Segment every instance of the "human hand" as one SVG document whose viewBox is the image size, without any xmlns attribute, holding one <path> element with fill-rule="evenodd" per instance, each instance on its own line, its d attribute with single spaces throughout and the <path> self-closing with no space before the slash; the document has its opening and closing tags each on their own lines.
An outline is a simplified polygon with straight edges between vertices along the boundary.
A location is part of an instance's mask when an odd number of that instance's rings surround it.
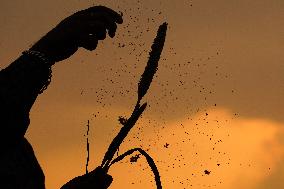
<svg viewBox="0 0 284 189">
<path fill-rule="evenodd" d="M 112 177 L 105 172 L 101 167 L 97 167 L 96 169 L 89 173 L 78 177 L 76 177 L 60 188 L 62 189 L 107 189 L 110 185 L 112 182 Z"/>
<path fill-rule="evenodd" d="M 117 24 L 121 24 L 123 21 L 122 16 L 113 10 L 103 6 L 96 6 L 83 10 L 79 11 L 63 20 L 53 29 L 35 44 L 34 44 L 30 50 L 38 51 L 46 55 L 49 60 L 53 62 L 57 62 L 65 59 L 71 56 L 77 51 L 80 46 L 88 50 L 94 50 L 97 46 L 98 40 L 102 40 L 106 38 L 106 32 L 108 32 L 108 35 L 113 38 L 115 34 L 117 28 Z"/>
</svg>

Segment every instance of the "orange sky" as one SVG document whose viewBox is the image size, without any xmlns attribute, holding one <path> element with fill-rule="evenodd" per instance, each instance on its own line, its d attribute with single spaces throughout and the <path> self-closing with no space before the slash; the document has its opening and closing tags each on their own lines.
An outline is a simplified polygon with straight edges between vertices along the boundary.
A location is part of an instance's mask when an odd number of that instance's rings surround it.
<svg viewBox="0 0 284 189">
<path fill-rule="evenodd" d="M 108 6 L 124 13 L 124 24 L 119 27 L 115 39 L 108 38 L 93 52 L 80 50 L 71 58 L 54 66 L 52 82 L 47 91 L 39 97 L 31 112 L 31 124 L 27 135 L 45 172 L 47 189 L 56 189 L 73 177 L 84 173 L 85 157 L 85 125 L 90 119 L 91 129 L 91 169 L 99 164 L 108 145 L 119 128 L 117 117 L 121 115 L 128 116 L 135 102 L 137 83 L 146 63 L 150 47 L 158 26 L 166 20 L 169 24 L 169 30 L 159 69 L 145 100 L 150 104 L 139 124 L 128 137 L 121 150 L 139 146 L 149 150 L 161 172 L 161 177 L 164 188 L 185 188 L 200 189 L 204 188 L 227 189 L 276 189 L 283 188 L 284 170 L 284 132 L 284 108 L 284 58 L 283 54 L 284 44 L 284 0 L 240 0 L 236 1 L 220 0 L 180 0 L 176 1 L 164 0 L 140 0 L 86 1 L 72 0 L 51 1 L 19 0 L 10 1 L 2 0 L 0 4 L 0 67 L 4 68 L 32 44 L 64 18 L 78 10 L 100 4 Z M 130 164 L 129 159 L 113 167 L 110 171 L 114 178 L 113 189 L 123 188 L 153 188 L 151 175 L 149 169 L 142 170 L 147 164 L 142 158 L 135 164 Z M 204 176 L 204 169 L 211 170 L 211 175 Z M 170 143 L 169 148 L 164 148 L 164 143 Z M 119 44 L 125 44 L 125 48 L 118 48 Z"/>
</svg>

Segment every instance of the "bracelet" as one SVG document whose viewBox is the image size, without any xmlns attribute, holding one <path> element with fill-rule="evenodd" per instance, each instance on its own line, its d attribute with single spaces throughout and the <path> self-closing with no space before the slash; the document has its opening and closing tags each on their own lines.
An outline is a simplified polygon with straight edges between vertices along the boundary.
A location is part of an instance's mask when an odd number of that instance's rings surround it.
<svg viewBox="0 0 284 189">
<path fill-rule="evenodd" d="M 32 50 L 29 50 L 25 51 L 21 54 L 30 56 L 35 57 L 41 60 L 41 62 L 43 62 L 45 64 L 50 66 L 54 64 L 55 62 L 49 60 L 46 55 L 41 52 Z"/>
</svg>

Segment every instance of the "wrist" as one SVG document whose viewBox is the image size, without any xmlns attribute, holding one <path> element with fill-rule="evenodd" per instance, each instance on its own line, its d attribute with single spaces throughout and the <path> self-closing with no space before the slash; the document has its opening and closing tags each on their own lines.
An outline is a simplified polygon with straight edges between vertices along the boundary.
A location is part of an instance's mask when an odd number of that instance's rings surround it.
<svg viewBox="0 0 284 189">
<path fill-rule="evenodd" d="M 32 46 L 28 51 L 34 52 L 38 52 L 43 55 L 44 55 L 45 58 L 51 61 L 54 61 L 55 62 L 50 50 L 48 49 L 51 49 L 47 47 L 46 42 L 42 41 L 46 39 L 43 38 L 41 39 Z"/>
<path fill-rule="evenodd" d="M 33 45 L 30 49 L 32 51 L 37 51 L 43 53 L 48 59 L 54 63 L 57 62 L 64 60 L 68 58 L 76 52 L 78 48 L 74 43 L 73 45 L 73 41 L 63 40 L 54 33 L 53 32 L 49 32 L 49 33 Z"/>
<path fill-rule="evenodd" d="M 46 65 L 51 66 L 55 63 L 55 62 L 50 59 L 47 55 L 40 51 L 36 50 L 30 50 L 32 49 L 25 51 L 21 54 L 37 59 L 40 62 Z"/>
</svg>

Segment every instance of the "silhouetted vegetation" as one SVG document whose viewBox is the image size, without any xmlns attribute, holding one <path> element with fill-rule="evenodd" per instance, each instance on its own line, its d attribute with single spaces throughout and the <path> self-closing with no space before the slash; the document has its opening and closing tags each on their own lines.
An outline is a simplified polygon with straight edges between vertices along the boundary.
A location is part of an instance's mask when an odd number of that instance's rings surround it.
<svg viewBox="0 0 284 189">
<path fill-rule="evenodd" d="M 162 189 L 162 184 L 161 184 L 159 172 L 156 166 L 154 161 L 149 154 L 140 148 L 135 148 L 131 149 L 115 158 L 114 157 L 115 153 L 118 151 L 119 147 L 128 134 L 131 129 L 133 128 L 137 121 L 144 111 L 147 105 L 147 103 L 140 104 L 142 99 L 146 94 L 150 86 L 154 76 L 158 68 L 158 64 L 163 48 L 165 41 L 167 29 L 167 23 L 163 23 L 159 28 L 155 39 L 152 45 L 147 64 L 138 84 L 138 98 L 135 106 L 130 118 L 119 117 L 119 121 L 123 126 L 117 135 L 110 144 L 101 164 L 101 166 L 105 171 L 107 173 L 110 167 L 115 163 L 119 162 L 127 156 L 133 153 L 138 151 L 142 155 L 145 157 L 155 176 L 156 185 L 158 189 Z"/>
<path fill-rule="evenodd" d="M 89 160 L 89 137 L 88 139 L 89 133 L 89 125 L 90 127 L 89 123 L 89 119 L 87 123 L 87 127 L 86 140 L 87 140 L 86 144 L 87 152 L 86 167 L 86 174 L 88 174 L 88 170 Z"/>
<path fill-rule="evenodd" d="M 147 152 L 140 148 L 135 148 L 130 150 L 129 150 L 121 155 L 114 159 L 109 166 L 109 167 L 113 164 L 118 162 L 125 158 L 126 156 L 130 155 L 135 152 L 137 151 L 145 157 L 155 177 L 156 185 L 158 189 L 161 189 L 162 187 L 161 183 L 160 178 L 159 172 L 155 164 L 153 159 L 152 158 Z M 136 159 L 140 157 L 138 156 L 134 156 L 135 160 L 134 158 L 133 162 L 138 160 Z"/>
</svg>

